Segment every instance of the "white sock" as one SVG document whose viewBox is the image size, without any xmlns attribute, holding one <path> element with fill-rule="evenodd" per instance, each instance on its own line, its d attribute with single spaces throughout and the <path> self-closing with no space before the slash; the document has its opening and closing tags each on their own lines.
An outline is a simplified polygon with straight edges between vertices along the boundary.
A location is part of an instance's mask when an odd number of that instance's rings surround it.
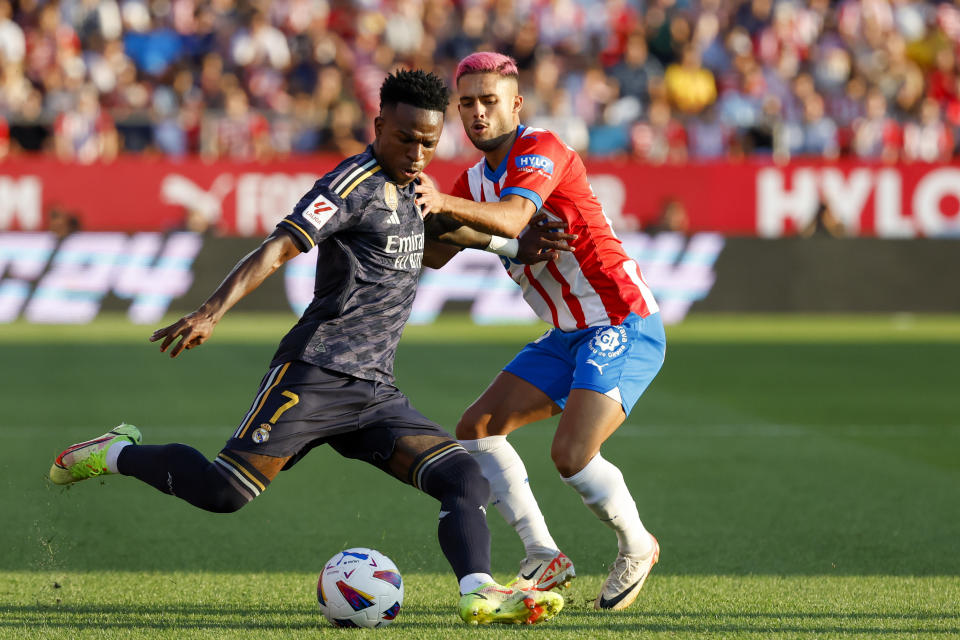
<svg viewBox="0 0 960 640">
<path fill-rule="evenodd" d="M 473 573 L 467 575 L 460 579 L 459 586 L 460 594 L 463 595 L 471 592 L 486 584 L 495 582 L 491 575 L 484 573 Z"/>
<path fill-rule="evenodd" d="M 641 522 L 636 505 L 624 481 L 623 475 L 617 467 L 604 459 L 598 453 L 582 470 L 570 477 L 562 479 L 580 494 L 587 507 L 596 514 L 599 519 L 616 532 L 620 553 L 645 556 L 653 549 L 653 540 Z"/>
<path fill-rule="evenodd" d="M 107 469 L 112 473 L 119 473 L 117 466 L 117 460 L 121 450 L 125 447 L 132 444 L 129 440 L 122 440 L 111 445 L 108 450 L 106 455 L 105 462 Z"/>
<path fill-rule="evenodd" d="M 528 557 L 551 557 L 560 552 L 550 533 L 529 484 L 528 475 L 522 460 L 505 436 L 489 436 L 475 440 L 461 440 L 460 444 L 471 453 L 480 466 L 483 474 L 491 482 L 492 502 L 507 522 L 517 531 L 523 542 Z"/>
</svg>

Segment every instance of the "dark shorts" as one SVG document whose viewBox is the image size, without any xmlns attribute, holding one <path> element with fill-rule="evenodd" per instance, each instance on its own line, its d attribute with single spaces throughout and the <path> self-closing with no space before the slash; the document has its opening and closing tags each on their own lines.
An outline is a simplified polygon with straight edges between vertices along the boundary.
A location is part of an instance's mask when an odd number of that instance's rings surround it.
<svg viewBox="0 0 960 640">
<path fill-rule="evenodd" d="M 284 468 L 290 468 L 313 448 L 327 443 L 345 457 L 362 460 L 382 468 L 393 452 L 396 439 L 409 435 L 432 435 L 456 441 L 451 435 L 411 406 L 406 396 L 395 387 L 389 384 L 355 378 L 298 361 L 293 361 L 273 368 L 264 376 L 252 405 L 225 448 L 276 457 L 291 457 Z"/>
</svg>

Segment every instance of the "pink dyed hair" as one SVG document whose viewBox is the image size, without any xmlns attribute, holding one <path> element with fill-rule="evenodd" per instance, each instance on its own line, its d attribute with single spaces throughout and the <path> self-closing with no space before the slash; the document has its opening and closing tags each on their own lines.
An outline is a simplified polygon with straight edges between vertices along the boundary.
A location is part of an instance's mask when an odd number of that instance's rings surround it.
<svg viewBox="0 0 960 640">
<path fill-rule="evenodd" d="M 511 57 L 503 54 L 492 52 L 476 52 L 465 57 L 458 65 L 455 75 L 455 82 L 458 82 L 461 76 L 474 73 L 494 73 L 502 76 L 515 78 L 519 75 L 516 61 Z"/>
</svg>

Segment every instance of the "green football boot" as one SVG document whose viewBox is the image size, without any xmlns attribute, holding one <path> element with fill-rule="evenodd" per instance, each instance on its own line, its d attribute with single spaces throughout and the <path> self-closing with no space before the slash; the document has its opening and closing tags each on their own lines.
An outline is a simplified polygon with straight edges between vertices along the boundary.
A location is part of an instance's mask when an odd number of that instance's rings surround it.
<svg viewBox="0 0 960 640">
<path fill-rule="evenodd" d="M 97 476 L 106 475 L 111 473 L 106 467 L 106 454 L 111 445 L 123 439 L 134 444 L 140 444 L 142 438 L 140 432 L 136 426 L 123 423 L 100 437 L 73 445 L 68 448 L 58 455 L 49 472 L 50 479 L 56 484 L 64 485 Z"/>
<path fill-rule="evenodd" d="M 561 595 L 550 591 L 526 591 L 514 589 L 494 583 L 489 583 L 461 597 L 459 604 L 459 613 L 462 620 L 468 624 L 487 625 L 492 623 L 511 624 L 535 624 L 548 620 L 556 615 L 563 608 L 564 600 Z"/>
</svg>

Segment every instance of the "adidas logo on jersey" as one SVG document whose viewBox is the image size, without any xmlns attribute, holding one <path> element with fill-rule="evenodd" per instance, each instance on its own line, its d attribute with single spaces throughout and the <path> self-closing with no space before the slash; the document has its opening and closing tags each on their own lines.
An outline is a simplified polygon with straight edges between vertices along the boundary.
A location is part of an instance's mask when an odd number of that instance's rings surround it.
<svg viewBox="0 0 960 640">
<path fill-rule="evenodd" d="M 393 211 L 387 218 L 387 222 L 390 224 L 394 224 L 396 225 L 400 224 L 400 220 L 398 215 L 396 211 Z"/>
</svg>

